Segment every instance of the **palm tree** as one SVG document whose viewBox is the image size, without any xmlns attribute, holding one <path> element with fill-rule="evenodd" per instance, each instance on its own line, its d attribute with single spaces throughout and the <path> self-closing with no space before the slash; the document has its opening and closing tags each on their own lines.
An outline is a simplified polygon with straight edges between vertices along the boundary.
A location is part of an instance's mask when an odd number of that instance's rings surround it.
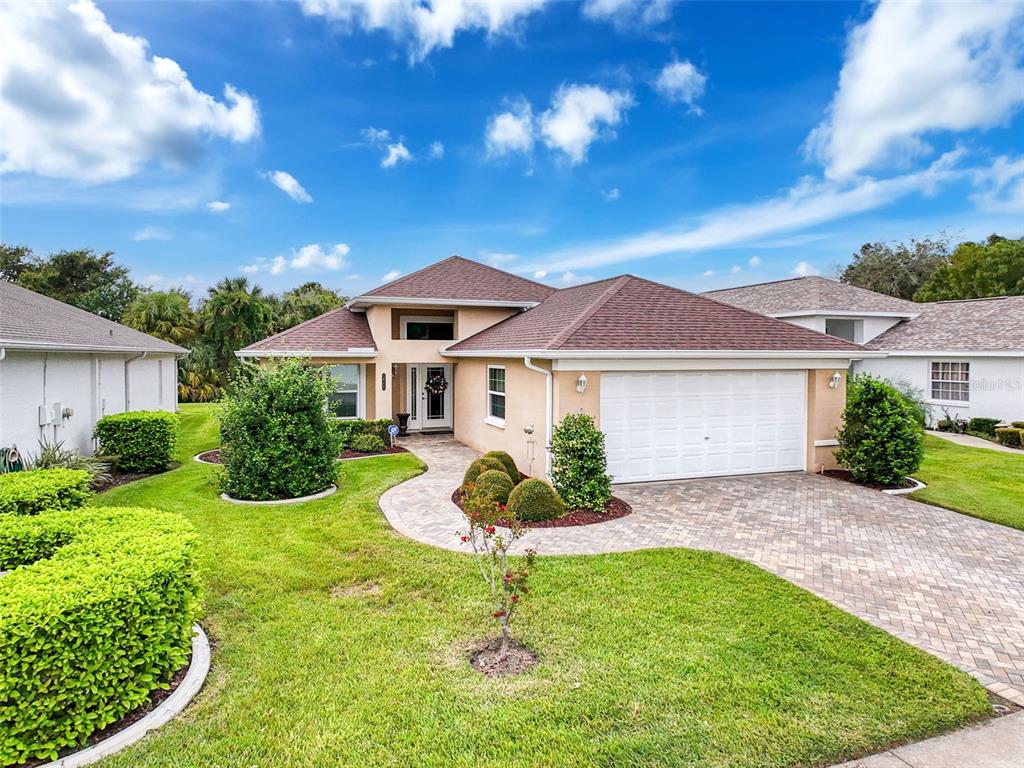
<svg viewBox="0 0 1024 768">
<path fill-rule="evenodd" d="M 208 347 L 198 344 L 187 356 L 180 361 L 178 369 L 178 392 L 180 400 L 186 402 L 208 402 L 219 399 L 223 391 L 222 378 L 216 366 L 216 358 Z"/>
<path fill-rule="evenodd" d="M 175 344 L 188 344 L 195 338 L 198 328 L 197 316 L 191 306 L 191 296 L 178 288 L 167 291 L 156 291 L 140 295 L 129 306 L 121 321 L 126 325 Z"/>
<path fill-rule="evenodd" d="M 233 360 L 235 351 L 270 334 L 273 329 L 274 312 L 271 300 L 265 296 L 259 286 L 250 287 L 246 277 L 225 278 L 208 290 L 209 294 L 199 313 L 203 341 L 211 347 L 220 371 L 226 371 Z"/>
</svg>

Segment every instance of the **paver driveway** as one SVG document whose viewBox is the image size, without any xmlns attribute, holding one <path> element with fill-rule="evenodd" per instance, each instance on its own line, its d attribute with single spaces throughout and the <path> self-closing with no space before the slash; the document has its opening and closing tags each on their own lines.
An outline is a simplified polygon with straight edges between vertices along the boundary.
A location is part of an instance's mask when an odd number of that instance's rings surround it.
<svg viewBox="0 0 1024 768">
<path fill-rule="evenodd" d="M 781 474 L 615 486 L 615 493 L 633 506 L 634 514 L 602 524 L 569 528 L 534 529 L 520 540 L 521 548 L 531 547 L 543 555 L 606 553 L 665 547 L 686 547 L 723 552 L 751 562 L 809 590 L 881 628 L 968 671 L 992 691 L 1024 706 L 1024 532 L 814 474 Z M 429 466 L 427 472 L 384 493 L 380 504 L 390 523 L 400 532 L 419 541 L 455 550 L 463 548 L 454 532 L 466 523 L 450 497 L 476 452 L 448 437 L 413 438 L 405 443 Z"/>
</svg>

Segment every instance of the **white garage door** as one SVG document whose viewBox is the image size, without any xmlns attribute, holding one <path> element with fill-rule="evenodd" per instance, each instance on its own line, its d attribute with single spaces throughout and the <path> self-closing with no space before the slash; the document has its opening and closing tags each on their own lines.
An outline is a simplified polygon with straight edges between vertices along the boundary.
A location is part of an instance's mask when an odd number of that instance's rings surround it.
<svg viewBox="0 0 1024 768">
<path fill-rule="evenodd" d="M 655 372 L 603 373 L 601 380 L 601 427 L 606 436 L 609 471 L 616 483 L 799 470 L 803 469 L 806 440 L 806 371 L 771 371 L 723 372 Z"/>
</svg>

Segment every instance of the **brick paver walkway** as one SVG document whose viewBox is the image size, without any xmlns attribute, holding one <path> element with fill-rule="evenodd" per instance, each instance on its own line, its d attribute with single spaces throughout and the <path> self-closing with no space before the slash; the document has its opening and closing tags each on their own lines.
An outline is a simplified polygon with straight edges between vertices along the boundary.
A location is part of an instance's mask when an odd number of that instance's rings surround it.
<svg viewBox="0 0 1024 768">
<path fill-rule="evenodd" d="M 615 493 L 633 506 L 633 515 L 597 525 L 532 530 L 519 541 L 522 548 L 531 547 L 543 555 L 621 552 L 648 548 L 679 547 L 719 551 L 750 561 L 826 599 L 873 624 L 969 672 L 992 691 L 1024 706 L 1024 532 L 814 474 L 780 474 L 616 486 Z M 476 452 L 448 437 L 410 438 L 405 444 L 428 465 L 428 472 L 387 491 L 379 502 L 393 528 L 418 541 L 460 551 L 455 531 L 465 527 L 464 517 L 449 498 Z"/>
</svg>

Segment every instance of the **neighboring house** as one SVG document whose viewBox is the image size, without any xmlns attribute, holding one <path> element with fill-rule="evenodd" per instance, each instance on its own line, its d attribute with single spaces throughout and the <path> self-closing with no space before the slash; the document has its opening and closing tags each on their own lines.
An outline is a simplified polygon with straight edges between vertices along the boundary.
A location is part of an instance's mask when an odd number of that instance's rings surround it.
<svg viewBox="0 0 1024 768">
<path fill-rule="evenodd" d="M 929 303 L 908 302 L 821 277 L 806 277 L 709 292 L 706 296 L 845 338 L 851 338 L 876 351 L 884 352 L 886 357 L 865 359 L 853 363 L 855 372 L 866 372 L 897 382 L 904 382 L 922 393 L 935 421 L 945 414 L 965 419 L 974 416 L 998 418 L 1008 421 L 1024 419 L 1024 296 Z"/>
<path fill-rule="evenodd" d="M 407 412 L 412 430 L 453 430 L 457 439 L 478 450 L 507 450 L 525 473 L 540 474 L 547 470 L 546 450 L 553 426 L 568 413 L 591 413 L 607 437 L 609 471 L 617 482 L 816 469 L 834 465 L 832 452 L 845 398 L 845 373 L 852 360 L 881 355 L 858 345 L 630 275 L 559 290 L 459 257 L 450 258 L 352 299 L 348 305 L 240 350 L 242 358 L 304 357 L 328 367 L 337 385 L 333 404 L 338 418 L 391 418 Z"/>
<path fill-rule="evenodd" d="M 57 442 L 86 454 L 94 450 L 92 434 L 95 423 L 102 415 L 137 410 L 177 410 L 177 359 L 185 349 L 18 286 L 0 280 L 0 449 L 16 448 L 23 455 L 32 456 L 38 452 L 40 441 Z"/>
</svg>

